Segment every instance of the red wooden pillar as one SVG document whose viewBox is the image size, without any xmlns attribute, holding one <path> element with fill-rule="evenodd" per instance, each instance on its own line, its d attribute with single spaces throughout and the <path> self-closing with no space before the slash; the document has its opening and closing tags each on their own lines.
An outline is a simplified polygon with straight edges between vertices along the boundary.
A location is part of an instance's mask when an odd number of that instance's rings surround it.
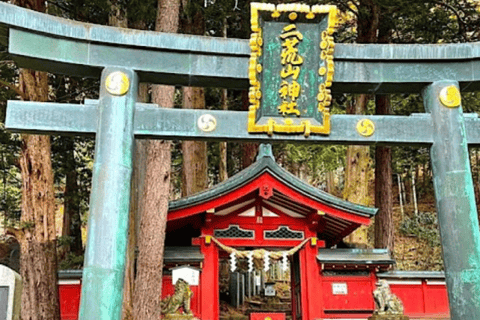
<svg viewBox="0 0 480 320">
<path fill-rule="evenodd" d="M 307 320 L 320 319 L 322 315 L 323 298 L 321 288 L 322 290 L 320 272 L 320 267 L 317 261 L 318 246 L 323 246 L 323 242 L 319 242 L 316 238 L 312 238 L 312 240 L 306 244 L 304 248 L 300 253 L 301 268 L 302 272 L 301 279 L 302 312 L 302 319 Z"/>
<path fill-rule="evenodd" d="M 210 241 L 209 236 L 207 236 L 204 241 L 201 241 L 201 251 L 204 256 L 204 260 L 201 272 L 201 280 L 200 284 L 201 288 L 201 306 L 200 311 L 202 320 L 219 320 L 219 260 L 218 249 L 214 243 Z"/>
</svg>

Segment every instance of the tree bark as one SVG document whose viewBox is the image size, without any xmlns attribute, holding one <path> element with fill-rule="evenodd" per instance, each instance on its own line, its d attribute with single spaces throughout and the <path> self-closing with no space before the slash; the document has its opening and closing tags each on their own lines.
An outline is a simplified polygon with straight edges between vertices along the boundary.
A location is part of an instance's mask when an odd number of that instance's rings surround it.
<svg viewBox="0 0 480 320">
<path fill-rule="evenodd" d="M 363 205 L 370 205 L 372 200 L 369 194 L 369 187 L 372 174 L 371 169 L 372 161 L 370 157 L 370 150 L 368 146 L 359 146 L 351 145 L 347 147 L 346 156 L 345 185 L 343 193 L 344 200 Z M 364 225 L 357 229 L 357 230 L 347 237 L 347 241 L 352 244 L 366 246 L 368 241 L 367 234 L 367 229 Z M 363 94 L 356 97 L 354 104 L 347 109 L 347 114 L 364 114 L 368 100 L 368 96 Z"/>
<path fill-rule="evenodd" d="M 81 228 L 80 206 L 79 189 L 77 178 L 76 164 L 74 154 L 74 150 L 75 146 L 73 137 L 64 137 L 66 144 L 66 179 L 64 195 L 64 212 L 62 232 L 62 236 L 67 236 L 73 239 L 66 252 L 72 252 L 77 255 L 83 255 L 83 250 Z"/>
<path fill-rule="evenodd" d="M 142 199 L 142 210 L 140 220 L 140 231 L 137 236 L 139 253 L 137 260 L 137 273 L 135 281 L 133 311 L 134 319 L 150 320 L 159 319 L 161 312 L 160 301 L 162 293 L 162 280 L 164 245 L 168 208 L 171 166 L 171 143 L 167 141 L 152 141 L 147 141 L 146 169 Z M 176 33 L 178 29 L 180 0 L 159 0 L 155 31 Z M 152 101 L 162 107 L 172 108 L 173 106 L 175 88 L 170 86 L 161 86 L 157 85 L 152 88 Z"/>
<path fill-rule="evenodd" d="M 375 172 L 375 205 L 379 210 L 375 218 L 375 248 L 388 248 L 392 253 L 394 249 L 394 232 L 393 209 L 393 200 L 392 165 L 391 167 L 392 156 L 391 147 L 377 146 L 375 152 L 375 160 L 376 165 Z M 391 114 L 391 109 L 389 96 L 385 95 L 376 95 L 376 115 L 387 115 Z"/>
<path fill-rule="evenodd" d="M 138 230 L 140 222 L 140 218 L 144 212 L 143 207 L 143 203 L 141 200 L 144 188 L 146 165 L 147 142 L 143 140 L 135 140 L 134 166 L 132 176 L 132 185 L 131 200 L 129 217 L 128 242 L 126 261 L 122 315 L 122 320 L 134 320 L 133 313 L 135 279 L 135 266 L 137 243 Z M 144 83 L 140 83 L 137 101 L 142 102 L 149 102 L 148 85 Z"/>
<path fill-rule="evenodd" d="M 208 184 L 207 165 L 207 146 L 206 142 L 198 141 L 182 141 L 183 166 L 182 175 L 182 196 L 188 196 L 206 189 Z M 199 87 L 183 87 L 183 109 L 205 109 L 205 96 L 204 89 Z M 205 25 L 203 15 L 198 9 L 194 15 L 185 19 L 183 27 L 185 33 L 189 34 L 204 35 Z"/>
<path fill-rule="evenodd" d="M 20 165 L 22 177 L 22 202 L 21 227 L 19 240 L 21 249 L 21 273 L 23 284 L 21 318 L 25 320 L 55 320 L 60 319 L 57 280 L 56 232 L 55 225 L 55 204 L 53 184 L 53 175 L 51 163 L 50 136 L 22 135 L 22 149 L 20 159 Z M 31 101 L 48 101 L 48 87 L 47 74 L 26 69 L 20 69 L 19 87 Z"/>
<path fill-rule="evenodd" d="M 182 144 L 183 166 L 182 171 L 182 196 L 188 196 L 206 189 L 207 187 L 207 147 L 206 142 L 198 141 L 183 141 Z M 196 87 L 185 87 L 183 91 L 183 108 L 188 109 L 205 109 L 205 102 L 204 89 Z"/>
<path fill-rule="evenodd" d="M 369 187 L 371 174 L 371 160 L 368 146 L 347 146 L 346 169 L 345 180 L 344 199 L 351 202 L 364 205 L 368 205 L 372 202 L 369 193 Z M 371 0 L 361 0 L 358 9 L 359 16 L 357 22 L 357 31 L 358 29 L 357 43 L 374 43 L 377 39 L 377 33 L 379 22 L 380 10 L 377 4 Z M 363 94 L 356 96 L 354 104 L 347 109 L 347 114 L 365 114 L 367 104 L 369 99 L 368 95 Z M 367 227 L 361 227 L 348 237 L 348 242 L 363 245 L 367 244 Z"/>
<path fill-rule="evenodd" d="M 388 248 L 393 255 L 395 240 L 395 229 L 393 217 L 393 192 L 392 169 L 392 154 L 391 147 L 377 146 L 375 152 L 375 160 L 376 165 L 375 172 L 375 205 L 379 210 L 375 218 L 375 248 Z M 375 102 L 377 115 L 389 115 L 392 113 L 390 99 L 390 95 L 377 95 Z M 391 36 L 391 28 L 385 23 L 379 23 L 378 39 L 377 43 L 389 43 Z"/>
<path fill-rule="evenodd" d="M 219 180 L 220 182 L 224 181 L 228 179 L 227 160 L 227 142 L 220 142 L 219 145 Z M 228 89 L 222 89 L 222 110 L 228 110 Z M 225 16 L 223 26 L 223 37 L 227 39 L 227 19 Z"/>
<path fill-rule="evenodd" d="M 256 154 L 257 156 L 259 144 L 257 143 L 246 142 L 241 144 L 242 153 L 241 162 L 241 168 L 244 169 L 248 167 L 255 162 Z M 247 111 L 248 111 L 249 107 L 249 104 L 248 91 L 244 90 L 243 92 L 242 90 L 242 110 Z"/>
<path fill-rule="evenodd" d="M 55 205 L 51 159 L 50 136 L 22 135 L 22 149 L 19 162 L 22 176 L 22 198 L 21 229 L 17 233 L 21 251 L 20 265 L 23 284 L 21 316 L 22 320 L 55 320 L 60 319 L 57 283 L 57 263 L 55 217 Z M 20 69 L 19 76 L 19 89 L 22 93 L 22 99 L 27 100 L 44 102 L 48 100 L 48 78 L 47 73 L 24 69 Z M 35 1 L 17 0 L 14 4 L 40 12 L 46 12 L 45 2 L 40 0 Z"/>
</svg>

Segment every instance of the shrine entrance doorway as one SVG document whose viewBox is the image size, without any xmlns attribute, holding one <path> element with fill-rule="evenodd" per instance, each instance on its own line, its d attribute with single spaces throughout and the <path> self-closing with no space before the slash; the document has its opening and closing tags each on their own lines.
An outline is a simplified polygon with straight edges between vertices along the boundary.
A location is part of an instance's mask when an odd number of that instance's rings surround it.
<svg viewBox="0 0 480 320">
<path fill-rule="evenodd" d="M 235 258 L 236 261 L 232 262 L 232 256 L 225 251 L 221 250 L 219 256 L 219 319 L 224 320 L 233 319 L 242 320 L 255 319 L 256 315 L 263 314 L 262 320 L 268 315 L 272 318 L 279 317 L 283 319 L 293 319 L 292 315 L 294 314 L 292 299 L 294 295 L 292 288 L 291 268 L 292 262 L 291 258 L 269 261 L 267 268 L 263 258 L 250 260 L 247 253 L 247 258 Z M 237 248 L 239 252 L 252 253 L 256 252 L 257 254 L 263 250 L 270 252 L 274 255 L 289 249 L 287 248 L 257 248 L 250 247 L 246 248 Z M 236 269 L 233 272 L 232 265 L 235 265 Z"/>
</svg>

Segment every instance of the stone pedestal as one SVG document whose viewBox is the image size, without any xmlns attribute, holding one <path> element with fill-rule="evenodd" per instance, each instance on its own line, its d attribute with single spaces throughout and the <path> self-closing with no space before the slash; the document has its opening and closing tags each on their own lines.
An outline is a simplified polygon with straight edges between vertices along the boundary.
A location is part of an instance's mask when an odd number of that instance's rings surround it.
<svg viewBox="0 0 480 320">
<path fill-rule="evenodd" d="M 372 316 L 367 319 L 370 320 L 409 320 L 409 317 L 404 315 L 395 315 L 387 314 L 381 315 L 377 314 L 373 314 Z"/>
</svg>

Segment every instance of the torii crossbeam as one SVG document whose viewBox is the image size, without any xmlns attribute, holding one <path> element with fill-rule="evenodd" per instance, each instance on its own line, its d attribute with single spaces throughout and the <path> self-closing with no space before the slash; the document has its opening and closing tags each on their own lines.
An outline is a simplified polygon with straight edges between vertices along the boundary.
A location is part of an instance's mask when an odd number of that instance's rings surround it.
<svg viewBox="0 0 480 320">
<path fill-rule="evenodd" d="M 330 135 L 298 136 L 294 135 L 247 133 L 247 112 L 191 110 L 164 110 L 152 105 L 136 103 L 138 81 L 188 86 L 211 86 L 227 88 L 248 88 L 248 68 L 250 53 L 248 42 L 244 40 L 211 38 L 122 29 L 75 22 L 0 3 L 0 37 L 19 66 L 57 73 L 90 77 L 101 77 L 100 100 L 86 101 L 84 105 L 8 101 L 6 126 L 9 130 L 26 133 L 96 135 L 95 161 L 90 209 L 88 240 L 85 258 L 80 319 L 120 319 L 126 247 L 133 144 L 135 138 L 221 140 L 236 140 L 266 142 L 332 143 L 353 144 L 409 144 L 430 146 L 437 205 L 452 319 L 459 320 L 480 318 L 480 236 L 467 146 L 480 145 L 480 120 L 474 115 L 464 115 L 459 102 L 444 101 L 452 97 L 444 91 L 472 91 L 480 89 L 480 43 L 429 45 L 365 45 L 337 44 L 335 51 L 335 78 L 331 88 L 333 93 L 422 93 L 427 114 L 416 114 L 408 117 L 332 115 Z M 364 119 L 375 125 L 374 134 L 363 136 L 356 126 Z M 125 85 L 115 86 L 111 79 L 120 76 Z"/>
</svg>

